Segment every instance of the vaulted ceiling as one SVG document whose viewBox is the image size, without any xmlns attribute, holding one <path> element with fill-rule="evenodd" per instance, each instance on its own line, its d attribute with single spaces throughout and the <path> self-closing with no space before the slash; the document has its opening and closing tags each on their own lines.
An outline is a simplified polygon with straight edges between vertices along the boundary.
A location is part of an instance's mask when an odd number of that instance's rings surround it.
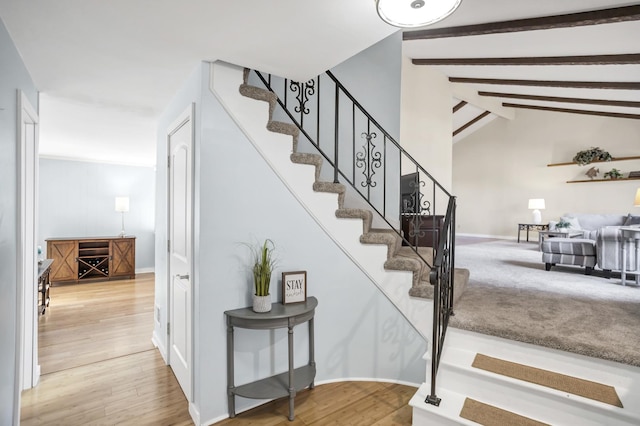
<svg viewBox="0 0 640 426">
<path fill-rule="evenodd" d="M 319 74 L 398 30 L 379 21 L 372 0 L 246 0 L 241 2 L 229 0 L 1 0 L 0 15 L 41 93 L 41 152 L 49 155 L 146 164 L 155 163 L 155 120 L 199 61 L 220 59 L 300 80 Z M 457 107 L 453 122 L 454 142 L 487 120 L 513 108 L 551 108 L 582 113 L 617 114 L 635 120 L 640 113 L 640 28 L 638 12 L 640 2 L 604 0 L 538 0 L 532 3 L 509 0 L 463 0 L 458 10 L 448 18 L 430 27 L 404 33 L 403 52 L 421 66 L 431 66 L 450 77 L 456 95 L 450 107 Z"/>
<path fill-rule="evenodd" d="M 610 2 L 581 2 L 581 8 L 575 9 L 573 2 L 556 2 L 553 8 L 545 9 L 542 2 L 534 15 L 530 12 L 503 20 L 497 15 L 490 21 L 456 21 L 455 17 L 432 28 L 404 32 L 404 53 L 410 57 L 415 65 L 433 67 L 445 74 L 461 94 L 473 93 L 472 99 L 456 98 L 451 102 L 454 112 L 454 143 L 495 117 L 495 113 L 482 107 L 482 98 L 497 100 L 505 108 L 530 109 L 640 120 L 640 8 L 640 3 Z"/>
</svg>

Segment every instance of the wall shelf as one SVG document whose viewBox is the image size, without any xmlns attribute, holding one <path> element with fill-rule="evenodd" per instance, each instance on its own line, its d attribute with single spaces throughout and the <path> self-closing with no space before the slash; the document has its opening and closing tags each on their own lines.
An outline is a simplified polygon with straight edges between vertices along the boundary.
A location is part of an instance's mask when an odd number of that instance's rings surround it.
<svg viewBox="0 0 640 426">
<path fill-rule="evenodd" d="M 639 178 L 628 178 L 608 179 L 599 179 L 579 180 L 574 180 L 568 181 L 565 183 L 579 183 L 600 182 L 614 182 L 619 181 L 636 180 L 640 180 L 640 176 Z"/>
<path fill-rule="evenodd" d="M 613 160 L 605 161 L 594 161 L 589 164 L 602 163 L 607 163 L 619 161 L 636 160 L 640 160 L 640 156 L 631 156 L 629 157 L 618 157 L 611 159 Z M 548 164 L 547 167 L 563 166 L 572 165 L 578 165 L 577 163 L 573 162 L 565 162 L 563 163 L 556 163 Z"/>
</svg>

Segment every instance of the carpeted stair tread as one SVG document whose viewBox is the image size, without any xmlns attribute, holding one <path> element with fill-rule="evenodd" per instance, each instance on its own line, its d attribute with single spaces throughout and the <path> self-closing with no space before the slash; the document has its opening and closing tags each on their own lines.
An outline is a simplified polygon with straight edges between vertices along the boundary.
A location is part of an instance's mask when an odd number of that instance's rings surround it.
<svg viewBox="0 0 640 426">
<path fill-rule="evenodd" d="M 484 426 L 502 426 L 506 425 L 513 426 L 549 426 L 547 423 L 543 423 L 497 407 L 469 398 L 466 398 L 459 416 Z"/>
<path fill-rule="evenodd" d="M 469 272 L 467 269 L 457 268 L 454 271 L 454 285 L 453 306 L 456 306 L 466 287 L 469 277 Z M 413 297 L 417 297 L 429 299 L 433 299 L 434 287 L 428 279 L 422 279 L 409 290 L 409 295 Z"/>
<path fill-rule="evenodd" d="M 277 95 L 270 91 L 254 86 L 247 84 L 241 84 L 239 90 L 242 96 L 257 100 L 267 102 L 269 103 L 269 120 L 272 116 L 277 104 Z"/>
<path fill-rule="evenodd" d="M 417 285 L 413 285 L 409 290 L 409 294 L 411 297 L 415 297 L 427 299 L 433 299 L 434 291 L 434 286 L 430 284 L 430 281 L 421 280 Z"/>
<path fill-rule="evenodd" d="M 298 127 L 292 124 L 278 121 L 270 121 L 267 125 L 267 129 L 273 132 L 278 133 L 289 135 L 295 138 L 299 136 L 299 131 Z"/>
<path fill-rule="evenodd" d="M 313 185 L 313 190 L 317 192 L 326 192 L 340 194 L 338 193 L 343 193 L 347 190 L 343 184 L 330 182 L 324 182 L 316 181 Z"/>
<path fill-rule="evenodd" d="M 364 244 L 383 244 L 388 246 L 387 258 L 390 258 L 394 256 L 396 251 L 399 247 L 401 243 L 401 240 L 398 234 L 392 231 L 387 233 L 387 230 L 377 230 L 371 229 L 369 232 L 362 234 L 360 238 L 360 242 Z"/>
<path fill-rule="evenodd" d="M 487 371 L 561 391 L 622 408 L 623 406 L 614 387 L 607 385 L 554 372 L 492 357 L 478 353 L 471 366 Z"/>
<path fill-rule="evenodd" d="M 342 208 L 344 205 L 344 200 L 346 191 L 346 187 L 342 184 L 338 183 L 316 181 L 313 185 L 313 190 L 317 192 L 322 192 L 333 193 L 338 194 L 338 208 Z"/>
<path fill-rule="evenodd" d="M 363 235 L 370 231 L 373 218 L 373 214 L 370 210 L 362 209 L 355 209 L 343 208 L 341 209 L 337 209 L 335 213 L 336 217 L 340 218 L 351 219 L 363 219 Z"/>
<path fill-rule="evenodd" d="M 417 254 L 413 247 L 407 246 L 401 246 L 398 250 L 396 254 L 399 256 L 411 257 L 418 258 L 418 255 L 427 261 L 427 262 L 432 263 L 433 259 L 433 247 L 417 247 Z"/>
<path fill-rule="evenodd" d="M 321 169 L 323 162 L 323 157 L 317 154 L 307 153 L 302 153 L 296 152 L 297 148 L 297 141 L 294 145 L 294 152 L 290 156 L 291 161 L 296 164 L 311 165 L 315 167 L 315 181 L 318 181 L 320 178 Z"/>
</svg>

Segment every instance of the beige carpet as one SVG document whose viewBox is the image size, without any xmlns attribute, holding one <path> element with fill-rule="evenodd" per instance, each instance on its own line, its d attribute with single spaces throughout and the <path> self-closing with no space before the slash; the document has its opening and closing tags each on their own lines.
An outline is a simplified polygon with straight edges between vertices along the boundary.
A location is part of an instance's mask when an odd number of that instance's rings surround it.
<svg viewBox="0 0 640 426">
<path fill-rule="evenodd" d="M 640 288 L 635 286 L 621 286 L 619 277 L 606 279 L 596 271 L 593 276 L 585 276 L 582 268 L 567 266 L 557 266 L 551 271 L 545 271 L 537 244 L 500 240 L 483 243 L 456 245 L 456 267 L 470 269 L 469 283 L 455 310 L 455 316 L 451 318 L 450 326 L 477 332 L 633 365 L 640 366 Z"/>
<path fill-rule="evenodd" d="M 517 414 L 509 411 L 505 410 L 468 398 L 466 398 L 460 413 L 460 417 L 473 421 L 481 425 L 486 426 L 549 426 L 549 425 Z"/>
<path fill-rule="evenodd" d="M 481 354 L 476 354 L 472 366 L 476 368 L 554 389 L 580 396 L 622 408 L 623 406 L 614 387 L 554 372 L 500 359 Z"/>
</svg>

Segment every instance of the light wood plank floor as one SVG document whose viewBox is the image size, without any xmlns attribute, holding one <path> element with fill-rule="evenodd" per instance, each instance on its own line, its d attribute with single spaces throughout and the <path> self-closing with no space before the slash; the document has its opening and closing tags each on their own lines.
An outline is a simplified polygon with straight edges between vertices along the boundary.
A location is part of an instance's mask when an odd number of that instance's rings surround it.
<svg viewBox="0 0 640 426">
<path fill-rule="evenodd" d="M 150 341 L 153 327 L 154 274 L 140 274 L 136 279 L 54 286 L 51 290 L 51 305 L 39 320 L 39 361 L 42 371 L 40 385 L 22 393 L 21 425 L 192 425 L 187 402 L 174 376 Z M 411 425 L 411 409 L 407 404 L 416 388 L 391 384 L 367 382 L 343 382 L 318 386 L 313 390 L 301 391 L 296 398 L 296 420 L 288 422 L 288 404 L 286 399 L 277 400 L 218 423 L 222 425 Z"/>
</svg>

